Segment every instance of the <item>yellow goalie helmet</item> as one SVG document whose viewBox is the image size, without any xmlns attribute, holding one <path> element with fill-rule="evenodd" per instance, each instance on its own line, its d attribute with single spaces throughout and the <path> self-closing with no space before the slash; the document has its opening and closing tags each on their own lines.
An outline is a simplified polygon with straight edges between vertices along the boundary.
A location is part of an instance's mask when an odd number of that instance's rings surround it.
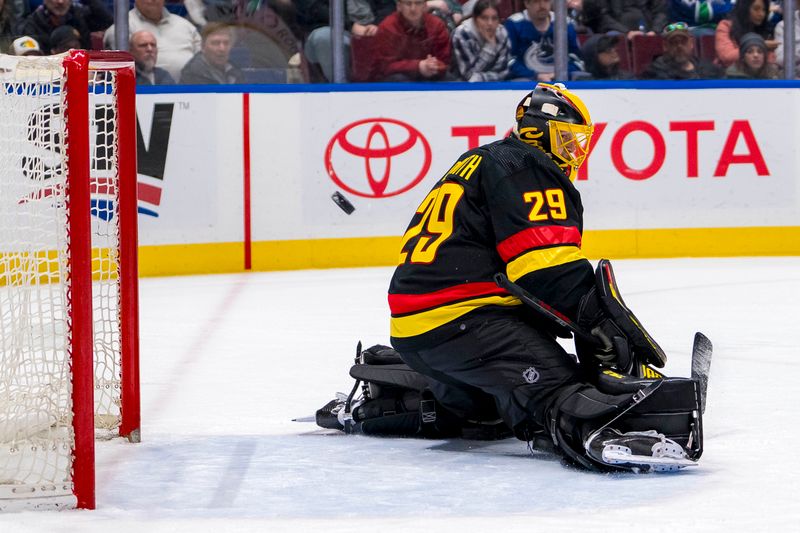
<svg viewBox="0 0 800 533">
<path fill-rule="evenodd" d="M 593 127 L 588 110 L 582 101 L 562 84 L 539 83 L 534 90 L 523 98 L 516 108 L 516 123 L 512 133 L 522 141 L 547 153 L 571 179 L 588 156 Z"/>
</svg>

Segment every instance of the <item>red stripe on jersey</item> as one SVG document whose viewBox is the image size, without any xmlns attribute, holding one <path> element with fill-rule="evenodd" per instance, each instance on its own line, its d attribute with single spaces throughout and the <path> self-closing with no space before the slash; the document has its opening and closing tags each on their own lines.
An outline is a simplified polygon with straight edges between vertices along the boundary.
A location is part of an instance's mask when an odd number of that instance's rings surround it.
<svg viewBox="0 0 800 533">
<path fill-rule="evenodd" d="M 507 291 L 490 282 L 476 282 L 463 284 L 424 294 L 388 294 L 388 300 L 392 315 L 402 315 L 436 307 L 448 303 L 471 298 L 496 295 L 508 295 Z"/>
<path fill-rule="evenodd" d="M 535 226 L 521 231 L 500 242 L 497 246 L 497 250 L 503 260 L 507 262 L 512 258 L 532 249 L 545 246 L 571 244 L 581 247 L 581 235 L 576 226 L 551 226 Z"/>
</svg>

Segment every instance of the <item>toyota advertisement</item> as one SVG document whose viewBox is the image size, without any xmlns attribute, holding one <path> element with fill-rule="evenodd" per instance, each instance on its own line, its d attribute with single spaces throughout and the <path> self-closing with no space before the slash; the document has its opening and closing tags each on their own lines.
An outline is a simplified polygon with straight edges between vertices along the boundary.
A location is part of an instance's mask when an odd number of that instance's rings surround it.
<svg viewBox="0 0 800 533">
<path fill-rule="evenodd" d="M 140 183 L 149 191 L 161 190 L 140 204 L 142 244 L 237 243 L 255 247 L 260 243 L 330 239 L 396 238 L 402 234 L 410 217 L 429 189 L 465 150 L 509 135 L 517 102 L 526 94 L 524 90 L 217 94 L 146 94 L 138 99 Z M 800 139 L 795 120 L 784 119 L 800 107 L 797 92 L 779 88 L 751 89 L 646 90 L 636 89 L 584 90 L 582 94 L 596 125 L 590 158 L 575 181 L 585 203 L 587 232 L 602 230 L 624 231 L 678 229 L 800 227 L 797 172 L 800 168 Z"/>
</svg>

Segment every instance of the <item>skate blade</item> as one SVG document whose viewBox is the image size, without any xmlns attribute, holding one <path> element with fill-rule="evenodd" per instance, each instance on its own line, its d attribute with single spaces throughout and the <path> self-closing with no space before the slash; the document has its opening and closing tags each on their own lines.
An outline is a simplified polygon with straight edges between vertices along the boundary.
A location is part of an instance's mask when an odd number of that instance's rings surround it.
<svg viewBox="0 0 800 533">
<path fill-rule="evenodd" d="M 697 466 L 697 462 L 691 460 L 685 457 L 675 457 L 665 456 L 657 457 L 653 456 L 633 455 L 629 448 L 622 446 L 606 446 L 602 453 L 603 462 L 610 465 L 630 468 L 636 472 L 674 472 L 686 467 Z"/>
</svg>

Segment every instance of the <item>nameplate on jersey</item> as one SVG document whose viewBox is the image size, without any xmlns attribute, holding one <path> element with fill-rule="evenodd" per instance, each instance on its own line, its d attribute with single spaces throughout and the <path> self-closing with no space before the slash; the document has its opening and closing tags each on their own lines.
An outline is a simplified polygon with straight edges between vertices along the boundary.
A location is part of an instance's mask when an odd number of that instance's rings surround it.
<svg viewBox="0 0 800 533">
<path fill-rule="evenodd" d="M 442 182 L 446 179 L 456 177 L 468 181 L 480 164 L 483 158 L 481 155 L 475 154 L 469 154 L 456 162 L 446 173 L 443 177 Z"/>
</svg>

